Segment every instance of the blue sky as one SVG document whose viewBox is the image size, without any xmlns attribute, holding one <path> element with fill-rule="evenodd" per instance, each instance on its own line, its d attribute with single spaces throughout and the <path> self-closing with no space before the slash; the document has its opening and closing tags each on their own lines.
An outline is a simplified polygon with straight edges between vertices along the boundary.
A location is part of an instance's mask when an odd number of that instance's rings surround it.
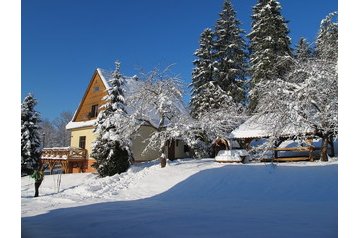
<svg viewBox="0 0 358 238">
<path fill-rule="evenodd" d="M 115 59 L 120 60 L 122 73 L 128 76 L 138 74 L 139 68 L 148 71 L 157 66 L 163 68 L 174 63 L 172 72 L 180 75 L 187 86 L 191 81 L 192 63 L 194 59 L 193 53 L 198 47 L 199 36 L 204 29 L 208 27 L 213 28 L 223 5 L 223 0 L 183 0 L 179 1 L 165 0 L 76 0 L 55 0 L 49 1 L 33 0 L 29 1 L 23 0 L 21 7 L 21 100 L 25 97 L 28 92 L 32 92 L 38 100 L 37 110 L 41 113 L 43 118 L 52 119 L 59 115 L 61 111 L 75 111 L 96 68 L 113 69 Z M 320 22 L 327 14 L 338 9 L 338 0 L 281 0 L 282 14 L 288 22 L 293 48 L 301 35 L 313 43 L 317 33 Z M 252 7 L 256 4 L 257 0 L 232 0 L 243 29 L 249 34 L 250 31 Z M 188 101 L 189 89 L 184 100 Z"/>
</svg>

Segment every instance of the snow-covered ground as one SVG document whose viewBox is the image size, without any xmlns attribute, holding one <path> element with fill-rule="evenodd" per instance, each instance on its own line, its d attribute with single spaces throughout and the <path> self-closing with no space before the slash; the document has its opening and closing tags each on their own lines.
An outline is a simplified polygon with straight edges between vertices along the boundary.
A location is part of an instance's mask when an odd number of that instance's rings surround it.
<svg viewBox="0 0 358 238">
<path fill-rule="evenodd" d="M 188 159 L 169 162 L 167 168 L 160 168 L 158 162 L 149 162 L 132 166 L 127 173 L 99 179 L 93 174 L 85 174 L 47 175 L 40 188 L 40 197 L 33 199 L 34 189 L 33 179 L 24 176 L 21 181 L 22 237 L 316 237 L 338 237 L 338 162 L 334 159 L 327 163 L 315 162 L 307 162 L 276 164 L 267 163 L 247 164 L 220 164 L 211 159 L 195 160 Z M 62 184 L 58 187 L 59 178 Z"/>
</svg>

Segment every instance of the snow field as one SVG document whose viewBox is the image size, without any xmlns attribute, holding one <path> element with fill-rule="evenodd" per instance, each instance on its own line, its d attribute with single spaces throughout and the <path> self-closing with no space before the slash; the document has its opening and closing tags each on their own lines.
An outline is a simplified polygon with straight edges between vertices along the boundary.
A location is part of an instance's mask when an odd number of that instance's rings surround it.
<svg viewBox="0 0 358 238">
<path fill-rule="evenodd" d="M 22 237 L 147 237 L 337 237 L 338 197 L 337 187 L 338 177 L 337 161 L 333 160 L 327 163 L 311 162 L 276 164 L 219 164 L 210 159 L 203 160 L 180 160 L 168 163 L 167 168 L 160 168 L 157 161 L 134 165 L 126 173 L 104 178 L 98 178 L 93 174 L 63 174 L 60 192 L 54 193 L 52 176 L 47 175 L 40 189 L 40 197 L 32 198 L 33 186 L 27 177 L 22 178 Z"/>
</svg>

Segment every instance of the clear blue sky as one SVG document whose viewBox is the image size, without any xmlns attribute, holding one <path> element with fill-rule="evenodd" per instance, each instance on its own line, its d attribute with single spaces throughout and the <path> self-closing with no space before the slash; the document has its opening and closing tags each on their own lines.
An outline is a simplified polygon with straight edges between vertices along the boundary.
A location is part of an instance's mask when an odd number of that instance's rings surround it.
<svg viewBox="0 0 358 238">
<path fill-rule="evenodd" d="M 206 27 L 213 28 L 223 5 L 223 0 L 112 0 L 53 0 L 49 1 L 41 0 L 22 0 L 21 19 L 21 48 L 21 100 L 25 97 L 28 92 L 32 92 L 38 100 L 37 110 L 41 113 L 42 117 L 52 120 L 63 111 L 75 111 L 96 68 L 113 69 L 115 59 L 120 60 L 122 73 L 129 76 L 137 74 L 140 67 L 147 71 L 157 66 L 164 67 L 175 62 L 172 72 L 180 75 L 183 81 L 187 84 L 191 83 L 192 62 L 194 58 L 193 53 L 198 47 L 199 36 Z M 288 22 L 293 48 L 301 36 L 313 42 L 318 31 L 320 22 L 327 14 L 338 10 L 338 0 L 281 0 L 282 14 Z M 232 0 L 243 29 L 248 33 L 250 32 L 252 7 L 256 4 L 257 0 Z M 189 89 L 184 100 L 188 101 Z"/>
</svg>

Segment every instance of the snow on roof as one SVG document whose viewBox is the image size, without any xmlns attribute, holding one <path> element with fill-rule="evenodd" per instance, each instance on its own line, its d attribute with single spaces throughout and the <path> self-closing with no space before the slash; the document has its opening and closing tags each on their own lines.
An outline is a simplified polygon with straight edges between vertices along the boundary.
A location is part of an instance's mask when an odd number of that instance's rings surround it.
<svg viewBox="0 0 358 238">
<path fill-rule="evenodd" d="M 143 82 L 138 80 L 136 76 L 130 77 L 121 75 L 124 80 L 124 92 L 125 96 L 127 96 L 131 95 L 131 93 L 136 91 L 137 89 L 143 85 Z M 110 85 L 109 81 L 110 81 L 113 79 L 112 72 L 104 69 L 98 68 L 96 69 L 102 81 L 106 88 L 107 89 L 109 89 Z"/>
<path fill-rule="evenodd" d="M 75 122 L 71 121 L 66 125 L 66 128 L 67 130 L 72 129 L 78 128 L 89 127 L 94 125 L 96 121 L 96 119 L 92 120 L 86 121 Z"/>
<path fill-rule="evenodd" d="M 235 139 L 254 138 L 260 138 L 274 136 L 277 127 L 280 122 L 283 126 L 278 134 L 281 136 L 290 136 L 306 134 L 313 133 L 314 129 L 310 126 L 301 124 L 298 126 L 293 123 L 283 123 L 279 114 L 270 113 L 263 116 L 255 115 L 251 117 L 237 128 L 230 133 L 229 138 Z"/>
</svg>

